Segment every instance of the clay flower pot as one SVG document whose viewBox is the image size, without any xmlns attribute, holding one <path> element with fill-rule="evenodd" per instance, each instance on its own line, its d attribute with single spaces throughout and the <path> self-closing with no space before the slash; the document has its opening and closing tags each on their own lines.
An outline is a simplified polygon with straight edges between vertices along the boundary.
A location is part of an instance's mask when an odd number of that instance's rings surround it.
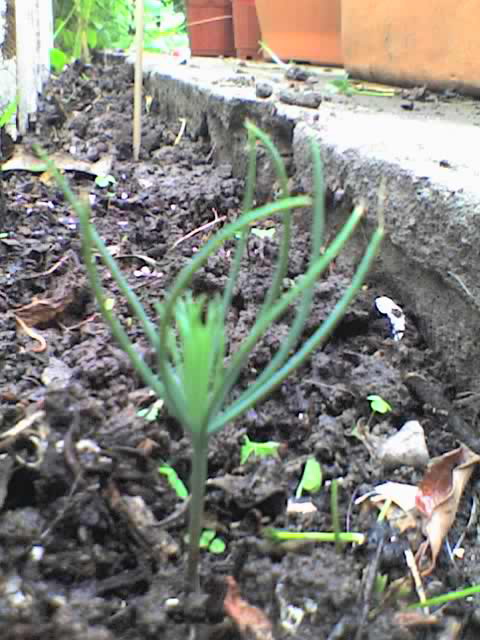
<svg viewBox="0 0 480 640">
<path fill-rule="evenodd" d="M 330 65 L 341 65 L 343 61 L 341 49 L 341 0 L 256 0 L 257 11 L 263 42 L 282 59 L 287 60 L 304 61 Z"/>
<path fill-rule="evenodd" d="M 450 0 L 437 0 L 433 2 L 420 2 L 416 0 L 385 0 L 381 2 L 370 0 L 342 0 L 342 31 L 345 66 L 351 75 L 364 79 L 407 86 L 425 85 L 435 89 L 460 89 L 480 96 L 480 78 L 478 70 L 478 26 L 480 22 L 480 4 L 475 0 L 466 0 L 454 3 Z"/>
<path fill-rule="evenodd" d="M 234 42 L 235 40 L 236 57 L 244 59 L 256 59 L 262 57 L 260 45 L 261 36 L 255 3 L 255 0 L 232 0 L 233 14 Z"/>
<path fill-rule="evenodd" d="M 232 0 L 187 0 L 186 4 L 187 14 L 187 25 L 191 52 L 193 56 L 235 56 L 233 29 Z"/>
</svg>

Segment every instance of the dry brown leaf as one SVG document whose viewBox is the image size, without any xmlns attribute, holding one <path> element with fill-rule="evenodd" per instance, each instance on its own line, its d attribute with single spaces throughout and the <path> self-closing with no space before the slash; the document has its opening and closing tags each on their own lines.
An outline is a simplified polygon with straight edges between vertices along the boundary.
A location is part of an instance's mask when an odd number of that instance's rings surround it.
<svg viewBox="0 0 480 640">
<path fill-rule="evenodd" d="M 38 346 L 32 347 L 32 351 L 41 352 L 46 350 L 47 344 L 43 336 L 33 329 L 32 327 L 48 324 L 64 311 L 67 306 L 73 302 L 74 298 L 74 293 L 72 289 L 61 286 L 59 291 L 53 298 L 41 298 L 34 297 L 30 303 L 14 310 L 15 316 L 17 324 L 21 330 L 39 343 Z"/>
<path fill-rule="evenodd" d="M 247 637 L 253 637 L 254 640 L 273 640 L 272 627 L 271 623 L 265 614 L 258 608 L 250 604 L 241 597 L 238 585 L 233 576 L 227 576 L 226 580 L 227 586 L 227 592 L 224 601 L 224 608 L 225 612 L 233 621 L 242 635 L 251 634 Z"/>
<path fill-rule="evenodd" d="M 416 560 L 423 576 L 430 574 L 435 567 L 438 554 L 445 538 L 455 519 L 459 503 L 466 485 L 471 477 L 475 464 L 480 463 L 480 457 L 466 446 L 462 444 L 459 448 L 449 452 L 431 461 L 422 481 L 419 486 L 416 501 L 416 507 L 422 517 L 423 523 L 423 532 L 428 539 L 420 546 L 417 552 Z M 429 547 L 431 557 L 429 565 L 421 566 L 427 552 Z"/>
<path fill-rule="evenodd" d="M 110 155 L 106 155 L 96 162 L 90 162 L 76 158 L 65 152 L 57 152 L 49 156 L 59 170 L 81 172 L 97 176 L 107 175 L 111 172 L 112 158 Z M 46 163 L 39 158 L 23 146 L 17 145 L 13 156 L 1 166 L 1 171 L 10 171 L 21 170 L 42 173 L 46 170 Z"/>
</svg>

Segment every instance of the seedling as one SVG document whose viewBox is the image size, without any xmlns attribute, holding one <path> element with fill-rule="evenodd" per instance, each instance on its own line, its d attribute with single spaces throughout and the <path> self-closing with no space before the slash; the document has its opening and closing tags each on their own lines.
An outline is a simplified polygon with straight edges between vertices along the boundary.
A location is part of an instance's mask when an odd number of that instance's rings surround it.
<svg viewBox="0 0 480 640">
<path fill-rule="evenodd" d="M 214 554 L 221 554 L 225 552 L 226 547 L 225 543 L 222 538 L 217 537 L 215 531 L 210 529 L 204 529 L 200 537 L 200 541 L 199 544 L 201 549 L 205 549 Z"/>
<path fill-rule="evenodd" d="M 137 415 L 144 418 L 148 422 L 154 422 L 157 418 L 160 412 L 164 405 L 164 401 L 162 399 L 158 399 L 148 407 L 141 409 L 137 411 Z"/>
<path fill-rule="evenodd" d="M 424 600 L 415 603 L 409 606 L 409 608 L 414 608 L 436 606 L 440 605 L 460 599 L 466 598 L 480 593 L 480 585 L 476 585 L 455 591 L 449 592 Z"/>
<path fill-rule="evenodd" d="M 274 542 L 299 541 L 332 542 L 334 543 L 338 540 L 343 543 L 364 544 L 366 540 L 366 535 L 358 532 L 338 532 L 340 533 L 330 532 L 304 531 L 296 532 L 281 530 L 273 528 L 266 528 L 261 532 L 264 537 Z"/>
<path fill-rule="evenodd" d="M 347 73 L 344 73 L 333 79 L 326 84 L 326 88 L 332 93 L 340 93 L 348 96 L 359 95 L 377 97 L 393 97 L 395 94 L 394 90 L 388 89 L 368 89 L 361 86 L 356 86 L 350 79 Z"/>
<path fill-rule="evenodd" d="M 362 418 L 359 419 L 352 430 L 351 435 L 362 442 L 366 442 L 371 424 L 376 414 L 380 414 L 383 415 L 392 411 L 391 405 L 380 396 L 373 394 L 366 397 L 370 404 L 371 412 L 367 422 Z"/>
<path fill-rule="evenodd" d="M 272 441 L 264 442 L 256 442 L 249 439 L 248 435 L 244 435 L 244 443 L 241 448 L 241 455 L 240 464 L 245 464 L 251 455 L 258 457 L 278 456 L 278 450 L 280 443 Z"/>
<path fill-rule="evenodd" d="M 179 477 L 174 468 L 168 465 L 162 465 L 158 468 L 159 474 L 166 476 L 167 479 L 171 487 L 175 492 L 180 499 L 185 500 L 188 498 L 189 494 L 188 490 L 183 482 Z"/>
<path fill-rule="evenodd" d="M 379 395 L 370 395 L 366 397 L 369 402 L 372 413 L 372 417 L 376 413 L 383 414 L 381 415 L 388 413 L 392 411 L 392 406 Z"/>
<path fill-rule="evenodd" d="M 383 235 L 383 221 L 380 214 L 378 225 L 348 287 L 329 315 L 301 346 L 297 345 L 309 316 L 314 293 L 313 285 L 343 248 L 363 217 L 363 207 L 357 207 L 332 243 L 322 253 L 324 221 L 324 188 L 320 154 L 316 144 L 312 144 L 314 190 L 310 262 L 307 270 L 289 290 L 283 292 L 283 282 L 287 272 L 292 229 L 292 213 L 295 208 L 312 206 L 312 198 L 305 196 L 290 197 L 286 169 L 279 153 L 269 138 L 251 123 L 247 123 L 249 155 L 243 213 L 211 237 L 180 272 L 161 303 L 155 305 L 158 317 L 156 324 L 149 319 L 139 299 L 122 274 L 90 220 L 89 204 L 75 197 L 64 178 L 49 164 L 79 218 L 84 259 L 91 286 L 103 317 L 145 384 L 164 400 L 167 411 L 176 419 L 190 437 L 192 446 L 191 497 L 189 516 L 189 555 L 187 565 L 187 589 L 199 590 L 198 568 L 200 535 L 202 530 L 209 438 L 265 398 L 320 345 L 326 341 L 345 313 L 360 287 L 378 251 Z M 238 350 L 225 359 L 227 339 L 226 324 L 251 225 L 280 214 L 283 231 L 272 281 L 250 331 Z M 297 310 L 289 331 L 277 352 L 252 384 L 232 398 L 230 393 L 252 351 L 268 330 L 295 300 Z M 105 304 L 107 296 L 102 286 L 95 253 L 98 253 L 143 329 L 151 348 L 156 354 L 156 366 L 153 370 L 140 355 L 117 317 Z M 193 277 L 215 251 L 240 232 L 224 293 L 209 300 L 203 295 L 195 298 L 189 290 Z M 255 189 L 257 141 L 262 143 L 270 155 L 281 185 L 282 197 L 277 201 L 252 210 Z"/>
<path fill-rule="evenodd" d="M 116 180 L 113 175 L 107 174 L 109 175 L 100 175 L 96 176 L 95 181 L 96 186 L 100 188 L 107 188 L 112 185 L 116 184 Z"/>
<path fill-rule="evenodd" d="M 322 485 L 323 478 L 320 464 L 318 462 L 315 458 L 309 458 L 306 462 L 301 480 L 297 488 L 295 496 L 297 498 L 301 498 L 304 491 L 311 493 L 315 493 L 319 491 Z"/>
<path fill-rule="evenodd" d="M 15 98 L 14 100 L 10 101 L 3 110 L 0 114 L 0 129 L 4 127 L 9 124 L 16 112 L 17 106 L 17 102 Z"/>
</svg>

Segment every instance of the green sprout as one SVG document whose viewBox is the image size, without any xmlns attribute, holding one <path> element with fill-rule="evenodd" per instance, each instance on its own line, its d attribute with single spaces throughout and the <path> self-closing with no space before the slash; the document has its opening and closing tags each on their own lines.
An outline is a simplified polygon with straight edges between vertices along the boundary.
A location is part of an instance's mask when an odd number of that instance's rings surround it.
<svg viewBox="0 0 480 640">
<path fill-rule="evenodd" d="M 18 100 L 14 99 L 10 101 L 0 113 L 0 129 L 4 127 L 9 124 L 13 117 L 16 113 L 17 107 L 17 101 Z"/>
<path fill-rule="evenodd" d="M 278 450 L 280 443 L 274 441 L 262 442 L 256 442 L 249 439 L 248 435 L 244 435 L 244 443 L 241 448 L 241 456 L 240 463 L 241 465 L 245 464 L 251 455 L 258 457 L 278 456 Z"/>
<path fill-rule="evenodd" d="M 395 94 L 395 90 L 386 88 L 370 89 L 363 88 L 362 86 L 356 86 L 350 79 L 348 73 L 345 72 L 331 80 L 326 84 L 326 88 L 332 93 L 340 93 L 347 96 L 358 95 L 377 97 L 393 97 Z"/>
<path fill-rule="evenodd" d="M 106 188 L 112 185 L 116 184 L 116 180 L 114 176 L 113 176 L 109 174 L 107 175 L 97 175 L 95 179 L 95 184 L 100 188 Z"/>
<path fill-rule="evenodd" d="M 180 272 L 162 302 L 156 303 L 157 323 L 150 320 L 141 302 L 126 280 L 91 221 L 89 205 L 75 197 L 63 176 L 49 163 L 50 168 L 79 218 L 83 256 L 91 286 L 105 322 L 144 382 L 164 403 L 169 414 L 176 419 L 190 438 L 192 446 L 189 523 L 189 550 L 186 572 L 187 590 L 199 590 L 199 544 L 203 520 L 209 439 L 269 395 L 329 337 L 359 290 L 378 251 L 384 231 L 382 215 L 348 287 L 323 323 L 298 347 L 302 333 L 310 313 L 316 281 L 339 254 L 363 217 L 363 207 L 357 206 L 337 236 L 323 252 L 324 222 L 324 188 L 319 146 L 312 142 L 314 197 L 302 196 L 291 197 L 288 188 L 288 176 L 281 156 L 268 136 L 251 123 L 246 123 L 249 147 L 246 185 L 242 215 L 218 231 Z M 277 262 L 268 291 L 248 335 L 237 350 L 225 358 L 227 342 L 226 323 L 251 226 L 279 214 L 282 230 Z M 115 313 L 104 305 L 107 295 L 102 286 L 96 258 L 98 254 L 142 327 L 147 340 L 156 354 L 156 367 L 151 368 L 140 355 Z M 289 331 L 278 350 L 252 383 L 232 397 L 231 393 L 252 351 L 268 330 L 295 301 L 297 310 Z M 240 232 L 224 293 L 208 299 L 203 295 L 194 298 L 189 288 L 195 275 L 213 253 Z M 287 273 L 294 208 L 312 206 L 311 254 L 308 269 L 289 290 L 283 291 L 283 283 Z M 272 159 L 281 187 L 281 197 L 272 203 L 253 209 L 256 174 L 257 141 L 263 144 Z"/>
<path fill-rule="evenodd" d="M 317 460 L 314 458 L 309 458 L 305 465 L 302 477 L 296 491 L 295 498 L 301 498 L 304 491 L 311 493 L 315 493 L 319 491 L 322 485 L 323 479 L 321 467 Z"/>
<path fill-rule="evenodd" d="M 163 399 L 158 399 L 152 403 L 149 407 L 144 408 L 137 411 L 137 416 L 142 417 L 148 422 L 153 422 L 157 419 L 160 412 L 164 405 Z"/>
<path fill-rule="evenodd" d="M 175 492 L 180 499 L 185 500 L 188 498 L 189 494 L 188 490 L 183 482 L 179 477 L 177 473 L 174 468 L 169 465 L 162 465 L 158 468 L 159 474 L 166 476 L 167 479 L 170 486 Z"/>
<path fill-rule="evenodd" d="M 392 411 L 392 406 L 379 395 L 373 394 L 366 397 L 370 404 L 371 413 L 366 422 L 362 417 L 353 427 L 350 435 L 356 438 L 362 442 L 364 442 L 368 436 L 369 431 L 372 421 L 376 414 L 384 415 Z"/>
<path fill-rule="evenodd" d="M 358 532 L 326 532 L 308 531 L 292 532 L 268 527 L 263 529 L 262 536 L 269 540 L 278 543 L 290 541 L 302 541 L 329 542 L 336 543 L 338 540 L 342 543 L 352 543 L 361 545 L 365 543 L 366 539 L 366 535 Z"/>
<path fill-rule="evenodd" d="M 383 415 L 392 411 L 392 406 L 379 395 L 370 395 L 366 397 L 369 402 L 372 414 L 379 413 Z"/>
<path fill-rule="evenodd" d="M 449 592 L 411 604 L 408 608 L 410 609 L 414 608 L 436 606 L 475 595 L 480 594 L 480 585 L 473 585 L 475 586 L 467 587 L 454 591 Z"/>
<path fill-rule="evenodd" d="M 216 532 L 211 529 L 206 529 L 202 531 L 200 538 L 199 545 L 201 549 L 205 549 L 214 554 L 223 554 L 226 548 L 226 545 L 223 539 L 216 536 Z"/>
</svg>

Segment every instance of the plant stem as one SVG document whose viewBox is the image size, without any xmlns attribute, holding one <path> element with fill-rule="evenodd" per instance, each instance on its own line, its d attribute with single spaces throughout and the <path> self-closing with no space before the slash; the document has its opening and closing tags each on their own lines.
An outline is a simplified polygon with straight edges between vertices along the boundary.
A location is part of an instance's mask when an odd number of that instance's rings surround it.
<svg viewBox="0 0 480 640">
<path fill-rule="evenodd" d="M 203 516 L 208 463 L 208 437 L 203 433 L 201 434 L 192 434 L 192 443 L 193 449 L 191 479 L 190 485 L 191 497 L 189 509 L 189 552 L 187 564 L 187 571 L 186 580 L 187 590 L 199 593 L 200 587 L 198 569 L 200 548 L 199 544 L 203 523 Z"/>
<path fill-rule="evenodd" d="M 352 543 L 363 544 L 366 538 L 365 534 L 354 532 L 296 532 L 284 531 L 273 529 L 269 529 L 266 533 L 266 537 L 277 542 L 293 540 L 299 540 L 323 542 L 336 542 L 336 540 L 345 543 Z"/>
</svg>

